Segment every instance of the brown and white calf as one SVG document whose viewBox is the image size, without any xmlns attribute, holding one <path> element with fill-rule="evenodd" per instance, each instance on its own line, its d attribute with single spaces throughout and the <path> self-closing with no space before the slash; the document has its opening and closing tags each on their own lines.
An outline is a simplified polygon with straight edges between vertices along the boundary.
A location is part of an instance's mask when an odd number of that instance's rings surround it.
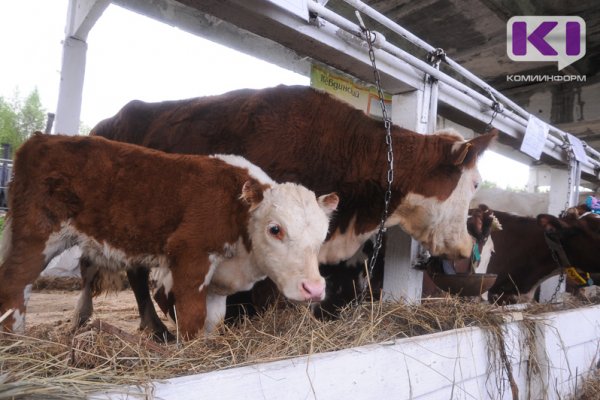
<svg viewBox="0 0 600 400">
<path fill-rule="evenodd" d="M 214 157 L 172 155 L 132 145 L 114 142 L 98 137 L 47 136 L 37 133 L 17 151 L 9 199 L 10 210 L 2 242 L 2 263 L 0 267 L 0 315 L 4 315 L 3 329 L 15 332 L 23 332 L 25 310 L 31 284 L 52 258 L 69 246 L 79 245 L 85 258 L 103 270 L 127 269 L 140 264 L 161 269 L 170 276 L 179 330 L 185 338 L 193 337 L 204 327 L 211 329 L 224 313 L 225 295 L 251 287 L 258 280 L 270 277 L 284 295 L 293 300 L 321 300 L 325 292 L 325 283 L 318 270 L 318 253 L 328 231 L 329 216 L 339 201 L 335 193 L 316 198 L 314 193 L 296 183 L 277 184 L 245 159 L 230 156 Z"/>
</svg>

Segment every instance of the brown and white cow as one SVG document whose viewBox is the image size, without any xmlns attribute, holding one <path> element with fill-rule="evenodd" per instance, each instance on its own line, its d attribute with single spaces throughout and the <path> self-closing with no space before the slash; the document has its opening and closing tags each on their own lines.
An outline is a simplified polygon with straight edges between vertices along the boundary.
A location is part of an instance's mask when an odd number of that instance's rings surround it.
<svg viewBox="0 0 600 400">
<path fill-rule="evenodd" d="M 314 193 L 299 185 L 290 183 L 277 184 L 245 160 L 234 156 L 211 157 L 172 155 L 128 144 L 118 143 L 97 137 L 50 136 L 36 133 L 17 152 L 9 199 L 10 211 L 2 242 L 2 263 L 0 267 L 0 315 L 4 315 L 3 329 L 15 332 L 23 331 L 25 310 L 31 284 L 51 259 L 67 247 L 79 245 L 84 256 L 101 269 L 120 270 L 141 264 L 161 269 L 170 275 L 179 331 L 187 338 L 194 336 L 204 327 L 211 329 L 224 314 L 224 295 L 249 288 L 258 280 L 270 277 L 285 296 L 296 301 L 321 300 L 325 292 L 325 283 L 318 270 L 318 252 L 328 230 L 329 218 L 339 201 L 335 193 L 316 198 Z"/>
<path fill-rule="evenodd" d="M 493 302 L 514 302 L 531 301 L 539 285 L 547 278 L 560 273 L 562 265 L 554 258 L 545 237 L 546 234 L 554 235 L 562 247 L 570 265 L 584 272 L 600 272 L 597 249 L 600 248 L 600 215 L 589 214 L 582 217 L 575 214 L 568 214 L 560 218 L 546 214 L 539 214 L 537 218 L 525 217 L 498 211 L 493 211 L 504 228 L 500 231 L 494 231 L 491 235 L 492 255 L 486 269 L 483 262 L 481 267 L 489 273 L 499 274 L 496 282 L 489 291 L 489 300 Z"/>
<path fill-rule="evenodd" d="M 340 199 L 337 211 L 330 223 L 330 233 L 319 254 L 319 263 L 336 264 L 353 256 L 378 227 L 383 209 L 385 189 L 387 185 L 387 154 L 382 123 L 325 93 L 303 86 L 279 87 L 261 90 L 239 90 L 216 96 L 155 103 L 132 101 L 111 118 L 102 121 L 92 130 L 92 134 L 119 141 L 133 143 L 173 153 L 198 154 L 224 153 L 241 155 L 264 170 L 275 180 L 298 182 L 319 195 L 336 191 Z M 385 226 L 399 225 L 433 253 L 453 258 L 470 256 L 472 243 L 465 226 L 469 202 L 481 180 L 475 164 L 478 158 L 496 134 L 486 134 L 467 141 L 455 132 L 441 132 L 431 135 L 422 135 L 393 125 L 394 177 L 389 215 Z M 146 285 L 148 278 L 144 269 L 140 267 L 132 284 L 138 298 L 142 325 L 153 326 L 158 322 L 158 316 L 146 317 L 154 311 Z"/>
</svg>

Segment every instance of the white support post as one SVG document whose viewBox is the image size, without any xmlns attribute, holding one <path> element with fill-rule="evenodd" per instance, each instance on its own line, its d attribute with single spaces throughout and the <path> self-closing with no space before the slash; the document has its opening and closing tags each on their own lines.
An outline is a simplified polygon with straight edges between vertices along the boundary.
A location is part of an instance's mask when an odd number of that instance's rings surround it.
<svg viewBox="0 0 600 400">
<path fill-rule="evenodd" d="M 423 281 L 423 272 L 413 268 L 416 262 L 420 247 L 419 243 L 398 227 L 388 228 L 386 245 L 383 288 L 383 300 L 402 300 L 413 303 L 420 303 Z M 429 119 L 436 119 L 435 115 L 430 115 L 430 98 L 431 90 L 426 91 L 416 90 L 409 93 L 393 96 L 392 101 L 392 122 L 397 125 L 423 133 L 427 132 Z"/>
<path fill-rule="evenodd" d="M 88 33 L 110 3 L 110 0 L 70 0 L 65 31 L 66 36 L 63 43 L 61 75 L 54 128 L 55 133 L 74 135 L 79 134 L 79 128 L 86 61 L 87 45 L 86 41 Z M 77 267 L 78 251 L 70 249 L 57 256 L 53 262 L 56 268 L 68 271 Z"/>
<path fill-rule="evenodd" d="M 87 42 L 71 37 L 66 37 L 63 43 L 63 49 L 61 75 L 54 132 L 64 134 L 73 135 L 77 135 L 79 131 L 79 127 L 84 79 L 87 47 Z"/>
<path fill-rule="evenodd" d="M 54 132 L 72 135 L 78 134 L 84 81 L 87 47 L 86 39 L 89 32 L 102 13 L 110 3 L 110 0 L 70 0 L 65 31 L 66 35 L 63 46 L 61 74 Z"/>
</svg>

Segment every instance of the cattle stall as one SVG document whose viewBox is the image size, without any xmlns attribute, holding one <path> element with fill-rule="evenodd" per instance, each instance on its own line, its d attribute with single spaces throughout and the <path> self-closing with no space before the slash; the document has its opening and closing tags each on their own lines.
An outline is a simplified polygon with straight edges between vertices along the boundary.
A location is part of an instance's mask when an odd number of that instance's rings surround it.
<svg viewBox="0 0 600 400">
<path fill-rule="evenodd" d="M 117 0 L 112 3 L 159 20 L 192 33 L 266 59 L 302 74 L 308 74 L 312 64 L 327 65 L 366 82 L 373 82 L 373 72 L 363 34 L 356 17 L 342 16 L 318 2 L 303 0 L 288 1 L 266 0 L 240 1 L 184 1 L 164 0 L 149 2 L 126 0 Z M 444 54 L 442 64 L 439 60 L 428 63 L 393 44 L 380 35 L 373 45 L 383 89 L 389 93 L 396 93 L 392 98 L 392 122 L 420 133 L 431 132 L 436 128 L 438 114 L 446 121 L 452 121 L 481 133 L 488 124 L 499 130 L 500 134 L 517 147 L 522 140 L 532 115 Z M 80 2 L 74 0 L 70 2 L 67 32 L 63 52 L 63 65 L 55 132 L 77 132 L 85 63 L 85 40 L 94 23 L 111 2 L 102 0 Z M 544 159 L 557 164 L 552 170 L 549 213 L 558 213 L 567 205 L 574 206 L 580 176 L 597 183 L 600 154 L 589 145 L 584 148 L 586 159 L 580 162 L 571 156 L 573 147 L 568 134 L 557 127 L 546 125 L 548 132 L 546 139 L 539 143 Z M 420 301 L 422 273 L 409 267 L 418 262 L 423 249 L 401 230 L 393 227 L 388 233 L 390 246 L 385 265 L 384 295 L 388 298 Z M 346 0 L 345 5 L 361 12 L 369 28 L 385 30 L 388 35 L 399 36 L 423 52 L 434 54 L 435 48 L 360 1 Z M 548 291 L 552 293 L 556 284 L 548 284 Z M 450 75 L 461 75 L 460 81 Z"/>
<path fill-rule="evenodd" d="M 510 389 L 505 389 L 496 397 L 494 379 L 502 380 L 503 372 L 488 373 L 488 343 L 479 329 L 468 329 L 319 355 L 184 378 L 153 386 L 154 396 L 183 396 L 183 391 L 195 393 L 197 386 L 217 387 L 213 380 L 240 383 L 225 385 L 237 399 L 244 392 L 251 398 L 253 393 L 273 393 L 272 398 L 279 398 L 283 390 L 290 394 L 290 385 L 297 384 L 299 398 L 337 396 L 341 387 L 346 387 L 353 396 L 359 393 L 372 398 L 384 396 L 371 391 L 375 385 L 382 390 L 407 390 L 401 396 L 409 398 L 436 398 L 451 388 L 456 389 L 458 398 L 511 398 Z M 115 0 L 114 3 L 217 41 L 225 41 L 233 47 L 244 48 L 306 74 L 308 61 L 328 65 L 367 82 L 372 82 L 372 68 L 359 22 L 337 14 L 321 2 L 264 0 L 194 1 L 159 0 L 150 2 L 131 0 Z M 439 62 L 427 63 L 382 38 L 375 42 L 375 54 L 383 88 L 392 95 L 392 122 L 422 133 L 432 132 L 438 123 L 438 116 L 479 132 L 489 124 L 500 131 L 502 136 L 517 142 L 523 139 L 532 115 L 446 56 L 443 71 Z M 525 365 L 530 355 L 518 345 L 523 327 L 517 312 L 504 329 L 504 338 L 515 379 L 522 392 L 530 393 L 530 397 L 562 398 L 576 387 L 577 380 L 593 369 L 597 361 L 597 308 L 547 314 L 533 341 L 539 344 L 541 363 L 546 366 L 532 386 L 527 383 Z M 63 56 L 63 67 L 56 125 L 56 132 L 77 132 L 85 63 L 85 39 L 94 23 L 111 2 L 107 0 L 72 0 Z M 574 205 L 580 178 L 597 183 L 600 154 L 589 146 L 584 147 L 585 161 L 573 158 L 568 133 L 548 124 L 548 133 L 541 149 L 545 159 L 567 167 L 553 170 L 551 196 L 552 212 L 559 212 L 563 204 Z M 383 291 L 387 299 L 405 299 L 418 303 L 421 291 L 422 272 L 412 269 L 420 254 L 419 244 L 399 229 L 390 229 L 388 235 Z M 369 24 L 385 27 L 426 52 L 434 52 L 434 48 L 358 0 L 344 0 L 347 4 L 361 12 Z M 562 328 L 574 325 L 572 321 L 579 321 L 578 338 L 560 335 Z M 398 359 L 398 354 L 402 355 L 403 370 L 385 368 Z M 323 372 L 336 381 L 335 385 L 319 380 Z M 451 370 L 461 374 L 443 375 L 439 371 Z M 265 376 L 273 382 L 273 390 L 265 382 Z M 450 76 L 449 71 L 462 77 L 460 81 Z M 228 398 L 220 387 L 218 397 Z M 557 284 L 549 284 L 552 292 Z M 432 357 L 424 360 L 424 353 Z M 443 363 L 452 360 L 451 366 Z"/>
</svg>

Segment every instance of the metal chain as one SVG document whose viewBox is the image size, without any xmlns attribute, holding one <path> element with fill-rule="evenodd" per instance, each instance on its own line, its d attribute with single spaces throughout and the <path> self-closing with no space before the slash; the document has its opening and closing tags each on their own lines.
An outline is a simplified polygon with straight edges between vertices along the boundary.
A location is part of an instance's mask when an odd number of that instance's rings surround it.
<svg viewBox="0 0 600 400">
<path fill-rule="evenodd" d="M 567 196 L 566 200 L 565 205 L 561 214 L 562 216 L 570 206 L 571 195 L 572 191 L 572 180 L 573 170 L 572 172 L 573 167 L 572 163 L 573 159 L 573 151 L 568 140 L 565 136 L 563 139 L 564 142 L 562 148 L 566 152 L 568 167 L 568 186 L 569 190 L 567 192 Z"/>
<path fill-rule="evenodd" d="M 368 51 L 371 62 L 380 105 L 382 112 L 383 119 L 386 132 L 385 141 L 387 148 L 387 160 L 388 164 L 387 179 L 387 186 L 384 198 L 384 208 L 373 248 L 373 253 L 369 261 L 368 274 L 367 279 L 371 279 L 379 252 L 382 245 L 383 235 L 386 230 L 385 225 L 388 216 L 391 199 L 393 178 L 393 151 L 391 131 L 391 121 L 387 114 L 381 82 L 380 74 L 377 68 L 373 44 L 375 40 L 371 31 L 367 29 L 358 12 L 355 12 L 360 23 L 360 27 L 368 45 Z"/>
<path fill-rule="evenodd" d="M 503 108 L 500 102 L 499 103 L 493 94 L 491 88 L 487 87 L 486 90 L 489 96 L 492 100 L 493 102 L 492 107 L 491 107 L 493 112 L 492 115 L 491 119 L 486 126 L 484 132 L 489 132 L 492 130 L 493 126 L 492 124 L 498 114 L 503 112 Z"/>
<path fill-rule="evenodd" d="M 569 138 L 563 137 L 563 143 L 562 148 L 565 152 L 567 157 L 568 171 L 568 181 L 567 183 L 568 187 L 567 196 L 563 210 L 560 214 L 560 216 L 566 215 L 565 214 L 570 205 L 572 186 L 572 167 L 573 169 L 572 162 L 573 158 L 572 149 L 567 139 Z M 560 274 L 558 282 L 553 294 L 550 300 L 551 303 L 555 301 L 559 291 L 565 279 L 565 268 L 560 261 L 555 251 L 551 249 L 551 254 L 554 260 L 560 269 Z"/>
<path fill-rule="evenodd" d="M 556 301 L 556 298 L 563 282 L 564 282 L 565 278 L 565 271 L 563 267 L 562 269 L 561 267 L 560 272 L 561 270 L 557 286 L 556 287 L 553 294 L 550 299 L 550 303 L 552 303 Z M 556 258 L 553 253 L 553 257 L 556 261 Z"/>
</svg>

